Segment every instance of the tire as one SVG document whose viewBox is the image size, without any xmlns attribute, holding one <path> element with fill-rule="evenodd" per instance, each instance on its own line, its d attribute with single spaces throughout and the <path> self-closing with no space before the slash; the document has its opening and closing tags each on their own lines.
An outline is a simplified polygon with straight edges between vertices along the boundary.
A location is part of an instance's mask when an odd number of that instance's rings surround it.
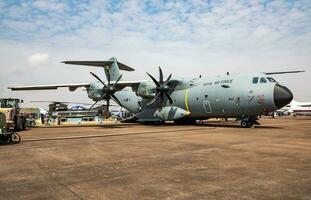
<svg viewBox="0 0 311 200">
<path fill-rule="evenodd" d="M 244 128 L 248 128 L 248 122 L 246 121 L 241 121 L 241 127 Z"/>
<path fill-rule="evenodd" d="M 19 117 L 17 117 L 15 123 L 15 131 L 22 131 L 23 129 L 22 119 Z"/>
<path fill-rule="evenodd" d="M 11 136 L 10 140 L 12 144 L 13 143 L 16 144 L 20 143 L 21 139 L 20 135 L 17 133 L 12 133 Z"/>
<path fill-rule="evenodd" d="M 241 122 L 241 127 L 244 128 L 249 128 L 253 126 L 253 122 L 244 120 L 242 121 Z"/>
<path fill-rule="evenodd" d="M 248 121 L 247 124 L 247 128 L 250 128 L 252 125 L 250 121 Z"/>
<path fill-rule="evenodd" d="M 25 130 L 26 128 L 26 118 L 22 117 L 21 120 L 22 118 L 22 130 Z"/>
<path fill-rule="evenodd" d="M 249 128 L 253 126 L 254 124 L 254 122 L 250 121 L 249 124 Z"/>
</svg>

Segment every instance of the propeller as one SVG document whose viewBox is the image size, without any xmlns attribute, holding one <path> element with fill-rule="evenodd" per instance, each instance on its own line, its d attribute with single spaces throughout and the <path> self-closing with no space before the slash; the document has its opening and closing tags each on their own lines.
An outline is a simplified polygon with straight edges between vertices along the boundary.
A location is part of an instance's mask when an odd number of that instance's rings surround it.
<svg viewBox="0 0 311 200">
<path fill-rule="evenodd" d="M 122 76 L 121 74 L 117 80 L 116 80 L 114 84 L 111 84 L 110 75 L 111 74 L 107 73 L 108 84 L 106 84 L 95 74 L 91 72 L 89 73 L 97 79 L 97 80 L 103 84 L 103 86 L 102 90 L 105 95 L 103 98 L 105 101 L 106 99 L 106 111 L 109 112 L 110 100 L 111 98 L 121 106 L 122 106 L 120 101 L 118 99 L 114 94 L 117 90 L 115 86 L 120 80 L 121 80 Z M 97 101 L 91 106 L 93 107 L 99 102 Z"/>
<path fill-rule="evenodd" d="M 169 94 L 170 88 L 168 85 L 168 83 L 170 80 L 172 76 L 172 74 L 170 74 L 168 78 L 164 81 L 163 78 L 163 73 L 161 67 L 159 67 L 159 81 L 156 80 L 153 76 L 148 73 L 147 73 L 148 75 L 152 80 L 155 83 L 156 87 L 156 95 L 151 101 L 151 102 L 147 104 L 150 105 L 152 104 L 160 98 L 163 103 L 164 96 L 168 99 L 170 104 L 174 103 Z"/>
</svg>

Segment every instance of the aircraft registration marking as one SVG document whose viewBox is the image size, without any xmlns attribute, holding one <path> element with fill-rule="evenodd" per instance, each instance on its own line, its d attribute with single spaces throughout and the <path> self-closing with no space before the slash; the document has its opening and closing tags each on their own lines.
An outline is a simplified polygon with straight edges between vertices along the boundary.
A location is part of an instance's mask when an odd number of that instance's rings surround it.
<svg viewBox="0 0 311 200">
<path fill-rule="evenodd" d="M 233 79 L 228 79 L 226 80 L 219 80 L 212 82 L 207 82 L 202 85 L 204 86 L 216 85 L 221 84 L 229 84 L 233 83 Z"/>
<path fill-rule="evenodd" d="M 185 103 L 186 111 L 190 112 L 189 105 L 188 96 L 189 98 L 189 89 L 187 89 L 185 93 Z"/>
</svg>

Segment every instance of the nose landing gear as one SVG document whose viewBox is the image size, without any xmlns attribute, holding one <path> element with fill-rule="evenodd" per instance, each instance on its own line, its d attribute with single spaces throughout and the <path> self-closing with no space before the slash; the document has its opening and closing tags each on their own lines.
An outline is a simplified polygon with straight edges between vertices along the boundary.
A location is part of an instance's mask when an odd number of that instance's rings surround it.
<svg viewBox="0 0 311 200">
<path fill-rule="evenodd" d="M 253 126 L 253 123 L 251 121 L 243 120 L 241 122 L 241 127 L 244 128 L 249 128 Z"/>
<path fill-rule="evenodd" d="M 249 128 L 253 126 L 254 124 L 257 125 L 261 125 L 259 124 L 261 123 L 257 122 L 257 118 L 244 118 L 246 119 L 242 119 L 240 125 L 241 123 L 241 127 L 244 128 Z"/>
</svg>

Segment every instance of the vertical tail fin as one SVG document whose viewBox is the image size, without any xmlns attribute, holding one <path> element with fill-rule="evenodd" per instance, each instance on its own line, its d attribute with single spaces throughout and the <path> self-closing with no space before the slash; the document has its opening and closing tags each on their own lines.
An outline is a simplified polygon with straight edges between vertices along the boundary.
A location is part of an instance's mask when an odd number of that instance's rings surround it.
<svg viewBox="0 0 311 200">
<path fill-rule="evenodd" d="M 110 81 L 116 81 L 121 75 L 120 69 L 118 65 L 117 58 L 115 57 L 113 57 L 108 60 L 113 62 L 110 63 L 112 64 L 106 65 L 104 67 L 104 69 L 106 76 L 107 79 L 108 81 L 110 76 Z"/>
</svg>

